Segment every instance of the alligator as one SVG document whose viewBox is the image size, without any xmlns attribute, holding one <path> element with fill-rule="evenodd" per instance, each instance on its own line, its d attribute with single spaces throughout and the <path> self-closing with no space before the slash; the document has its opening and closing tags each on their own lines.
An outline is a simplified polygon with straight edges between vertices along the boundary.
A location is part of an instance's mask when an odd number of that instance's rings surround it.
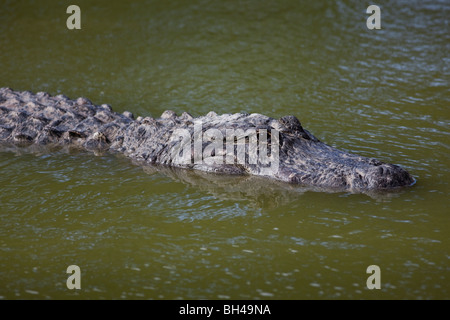
<svg viewBox="0 0 450 320">
<path fill-rule="evenodd" d="M 332 147 L 321 141 L 303 127 L 295 116 L 285 116 L 278 119 L 255 113 L 217 114 L 213 112 L 195 118 L 186 112 L 178 116 L 175 112 L 167 110 L 158 118 L 140 116 L 135 119 L 131 112 L 116 113 L 108 104 L 95 105 L 86 98 L 81 97 L 73 100 L 64 95 L 52 96 L 46 92 L 15 91 L 10 88 L 0 88 L 0 143 L 21 147 L 34 145 L 52 148 L 70 147 L 101 154 L 107 152 L 122 154 L 138 163 L 156 166 L 165 166 L 233 175 L 254 175 L 292 184 L 352 192 L 385 191 L 413 185 L 416 179 L 400 166 L 353 154 Z"/>
</svg>

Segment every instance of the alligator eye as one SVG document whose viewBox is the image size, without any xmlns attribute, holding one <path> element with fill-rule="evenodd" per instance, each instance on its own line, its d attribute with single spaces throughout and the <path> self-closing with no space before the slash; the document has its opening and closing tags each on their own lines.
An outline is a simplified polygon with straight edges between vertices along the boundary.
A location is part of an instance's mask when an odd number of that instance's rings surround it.
<svg viewBox="0 0 450 320">
<path fill-rule="evenodd" d="M 384 163 L 376 159 L 370 159 L 369 162 L 369 164 L 376 166 L 379 166 L 383 164 Z"/>
<path fill-rule="evenodd" d="M 290 115 L 291 116 L 285 116 L 279 119 L 279 122 L 284 126 L 287 131 L 291 131 L 296 132 L 294 131 L 303 132 L 303 129 L 299 120 L 294 116 Z"/>
</svg>

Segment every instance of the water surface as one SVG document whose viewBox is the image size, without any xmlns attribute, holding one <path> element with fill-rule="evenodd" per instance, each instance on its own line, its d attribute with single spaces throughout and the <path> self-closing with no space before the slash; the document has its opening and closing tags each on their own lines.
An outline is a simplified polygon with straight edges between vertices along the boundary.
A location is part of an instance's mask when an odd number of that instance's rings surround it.
<svg viewBox="0 0 450 320">
<path fill-rule="evenodd" d="M 315 192 L 255 179 L 192 174 L 186 171 L 145 169 L 126 159 L 110 155 L 96 156 L 88 153 L 34 152 L 0 149 L 0 298 L 9 299 L 57 298 L 72 299 L 449 299 L 449 176 L 450 123 L 449 60 L 450 33 L 448 22 L 450 7 L 447 1 L 380 1 L 382 30 L 367 30 L 367 5 L 357 1 L 132 1 L 77 1 L 82 13 L 82 30 L 66 29 L 68 1 L 0 1 L 0 84 L 17 90 L 46 91 L 75 98 L 83 95 L 97 104 L 110 103 L 116 111 L 130 110 L 137 116 L 158 116 L 167 109 L 199 116 L 213 110 L 219 113 L 258 112 L 275 118 L 290 114 L 296 115 L 305 127 L 321 140 L 341 149 L 404 166 L 418 180 L 415 186 L 382 196 L 356 194 Z M 81 268 L 82 290 L 68 291 L 66 268 L 73 263 Z M 367 266 L 375 264 L 381 267 L 381 290 L 367 290 Z"/>
</svg>

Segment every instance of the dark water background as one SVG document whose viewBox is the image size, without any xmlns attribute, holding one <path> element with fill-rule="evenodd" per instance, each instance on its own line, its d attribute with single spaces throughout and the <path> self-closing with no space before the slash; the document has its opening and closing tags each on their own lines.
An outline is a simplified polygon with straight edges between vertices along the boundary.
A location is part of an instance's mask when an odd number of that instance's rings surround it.
<svg viewBox="0 0 450 320">
<path fill-rule="evenodd" d="M 0 84 L 17 90 L 46 91 L 75 98 L 83 95 L 97 104 L 110 103 L 116 111 L 130 110 L 137 116 L 158 116 L 167 109 L 199 116 L 213 110 L 218 113 L 259 112 L 275 118 L 290 114 L 296 115 L 307 129 L 327 144 L 349 151 L 402 165 L 417 178 L 417 185 L 379 198 L 360 194 L 304 192 L 295 188 L 282 188 L 269 182 L 243 178 L 220 178 L 169 170 L 160 171 L 136 166 L 127 159 L 81 153 L 36 153 L 0 150 L 0 299 L 44 298 L 185 299 L 449 299 L 449 203 L 450 95 L 449 88 L 450 4 L 446 1 L 248 1 L 76 1 L 82 12 L 82 30 L 67 30 L 66 25 L 68 1 L 0 1 Z M 368 30 L 366 9 L 371 3 L 381 6 L 382 30 Z M 68 291 L 66 267 L 73 264 L 81 267 L 82 290 Z M 368 290 L 366 268 L 373 263 L 381 267 L 381 290 Z"/>
</svg>

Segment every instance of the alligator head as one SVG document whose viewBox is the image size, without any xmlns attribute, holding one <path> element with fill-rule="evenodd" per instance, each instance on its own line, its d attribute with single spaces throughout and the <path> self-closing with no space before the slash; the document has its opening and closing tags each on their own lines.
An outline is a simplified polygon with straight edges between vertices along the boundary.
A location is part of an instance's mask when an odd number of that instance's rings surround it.
<svg viewBox="0 0 450 320">
<path fill-rule="evenodd" d="M 282 136 L 280 150 L 280 166 L 279 175 L 281 180 L 309 185 L 313 185 L 331 188 L 347 189 L 351 191 L 357 191 L 380 190 L 412 185 L 416 181 L 408 172 L 399 166 L 382 162 L 376 159 L 363 157 L 345 152 L 332 147 L 320 141 L 307 131 L 303 129 L 298 119 L 292 116 L 280 118 L 278 127 Z"/>
</svg>

